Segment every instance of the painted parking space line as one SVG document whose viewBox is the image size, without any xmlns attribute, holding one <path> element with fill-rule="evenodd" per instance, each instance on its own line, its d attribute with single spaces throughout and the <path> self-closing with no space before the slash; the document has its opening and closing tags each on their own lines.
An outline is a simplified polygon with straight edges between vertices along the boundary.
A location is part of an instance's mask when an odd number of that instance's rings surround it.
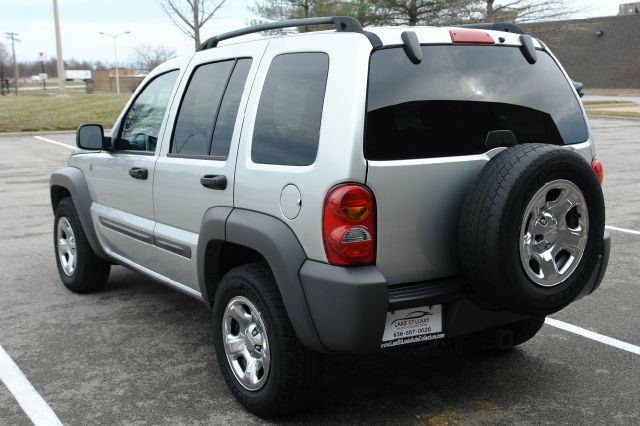
<svg viewBox="0 0 640 426">
<path fill-rule="evenodd" d="M 39 136 L 34 136 L 32 137 L 41 141 L 46 142 L 57 145 L 62 146 L 69 149 L 76 149 L 76 147 L 71 145 L 70 145 L 60 142 L 54 140 Z"/>
<path fill-rule="evenodd" d="M 607 225 L 607 226 L 604 227 L 607 229 L 612 230 L 620 232 L 627 233 L 635 235 L 640 235 L 640 231 L 631 230 L 629 229 L 612 226 Z"/>
<path fill-rule="evenodd" d="M 35 426 L 57 426 L 62 424 L 58 417 L 51 408 L 24 375 L 17 365 L 0 344 L 0 380 L 14 397 L 20 406 Z"/>
<path fill-rule="evenodd" d="M 545 324 L 576 334 L 601 343 L 639 355 L 640 355 L 640 347 L 626 342 L 603 335 L 568 323 L 550 318 L 545 318 Z"/>
</svg>

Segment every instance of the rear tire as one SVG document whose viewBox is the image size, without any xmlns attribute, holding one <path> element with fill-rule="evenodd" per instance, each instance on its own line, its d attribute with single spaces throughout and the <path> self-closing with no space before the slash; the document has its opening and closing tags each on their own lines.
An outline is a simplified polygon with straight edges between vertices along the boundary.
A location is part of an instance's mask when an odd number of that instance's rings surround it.
<svg viewBox="0 0 640 426">
<path fill-rule="evenodd" d="M 290 322 L 273 276 L 266 263 L 255 263 L 234 268 L 223 277 L 216 292 L 213 312 L 214 342 L 218 362 L 226 383 L 234 396 L 246 409 L 259 416 L 274 417 L 302 410 L 315 400 L 322 374 L 323 356 L 306 349 L 298 339 Z"/>
<path fill-rule="evenodd" d="M 71 198 L 67 197 L 60 201 L 55 209 L 54 230 L 54 244 L 56 263 L 60 277 L 66 288 L 76 293 L 86 293 L 98 291 L 104 288 L 110 272 L 110 263 L 96 256 L 88 241 L 83 229 Z"/>
</svg>

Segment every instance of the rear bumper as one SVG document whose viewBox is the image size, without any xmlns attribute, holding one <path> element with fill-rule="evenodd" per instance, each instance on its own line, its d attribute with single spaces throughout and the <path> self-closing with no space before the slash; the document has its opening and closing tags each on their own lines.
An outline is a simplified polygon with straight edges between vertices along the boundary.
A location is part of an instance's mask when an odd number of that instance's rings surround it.
<svg viewBox="0 0 640 426">
<path fill-rule="evenodd" d="M 379 270 L 374 266 L 343 268 L 307 260 L 300 269 L 300 277 L 310 313 L 323 346 L 330 352 L 351 353 L 362 353 L 380 350 L 387 311 L 411 307 L 444 304 L 444 327 L 445 338 L 456 337 L 514 322 L 525 317 L 506 312 L 490 311 L 481 309 L 468 300 L 462 290 L 462 277 L 389 287 Z"/>
<path fill-rule="evenodd" d="M 303 265 L 299 273 L 309 311 L 322 345 L 330 352 L 355 353 L 373 352 L 380 349 L 387 311 L 422 306 L 442 304 L 444 308 L 444 329 L 445 339 L 457 337 L 515 322 L 526 317 L 503 311 L 491 311 L 480 308 L 470 301 L 463 290 L 464 278 L 460 277 L 401 285 L 388 286 L 384 277 L 375 266 L 343 268 L 308 260 Z M 605 273 L 610 253 L 610 236 L 605 233 L 602 253 L 593 274 L 580 297 L 592 293 L 601 283 Z"/>
</svg>

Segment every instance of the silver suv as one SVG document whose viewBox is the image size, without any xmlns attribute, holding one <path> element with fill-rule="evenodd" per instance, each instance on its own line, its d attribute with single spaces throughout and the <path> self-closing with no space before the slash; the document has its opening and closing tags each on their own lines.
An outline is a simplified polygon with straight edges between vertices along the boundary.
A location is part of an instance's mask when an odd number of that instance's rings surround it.
<svg viewBox="0 0 640 426">
<path fill-rule="evenodd" d="M 113 263 L 129 267 L 203 301 L 212 311 L 217 361 L 233 394 L 247 409 L 261 416 L 277 416 L 301 409 L 313 400 L 321 380 L 323 354 L 368 352 L 427 341 L 455 341 L 486 349 L 506 349 L 532 338 L 543 324 L 545 316 L 594 291 L 602 280 L 610 253 L 601 187 L 602 173 L 582 104 L 568 76 L 548 48 L 513 25 L 496 24 L 454 28 L 363 28 L 354 18 L 334 17 L 273 23 L 212 37 L 196 53 L 168 61 L 151 72 L 132 97 L 106 138 L 98 124 L 78 128 L 76 149 L 65 168 L 51 175 L 51 201 L 55 213 L 54 238 L 57 266 L 64 285 L 76 293 L 103 289 Z M 334 25 L 333 30 L 218 45 L 220 41 L 258 31 L 305 25 Z"/>
</svg>

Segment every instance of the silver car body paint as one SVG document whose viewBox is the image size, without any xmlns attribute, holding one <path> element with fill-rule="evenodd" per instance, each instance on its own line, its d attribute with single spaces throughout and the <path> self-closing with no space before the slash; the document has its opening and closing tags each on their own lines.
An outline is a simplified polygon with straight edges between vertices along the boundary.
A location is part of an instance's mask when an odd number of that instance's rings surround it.
<svg viewBox="0 0 640 426">
<path fill-rule="evenodd" d="M 366 107 L 368 66 L 372 45 L 362 34 L 327 31 L 230 44 L 172 60 L 155 69 L 141 85 L 138 93 L 153 76 L 177 68 L 180 73 L 164 118 L 155 154 L 147 156 L 114 152 L 89 153 L 80 150 L 68 163 L 85 171 L 93 199 L 92 214 L 101 245 L 117 260 L 192 295 L 199 295 L 195 262 L 200 222 L 207 209 L 216 206 L 232 206 L 265 213 L 281 219 L 293 230 L 309 259 L 326 262 L 322 236 L 322 208 L 325 195 L 331 187 L 342 182 L 363 182 L 371 187 L 377 202 L 377 265 L 389 284 L 418 281 L 459 274 L 456 249 L 457 217 L 466 190 L 487 161 L 503 148 L 498 148 L 483 154 L 452 157 L 388 161 L 368 161 L 364 158 L 362 142 Z M 317 158 L 311 166 L 287 166 L 256 164 L 251 161 L 251 144 L 257 108 L 267 72 L 274 56 L 294 52 L 325 52 L 330 58 Z M 199 64 L 237 57 L 249 57 L 253 59 L 235 126 L 229 158 L 225 161 L 177 158 L 167 156 L 173 126 L 182 96 L 193 68 Z M 100 224 L 101 217 L 188 248 L 191 254 L 189 258 L 131 237 Z M 290 183 L 300 189 L 302 202 L 299 214 L 293 219 L 285 218 L 280 205 L 281 191 Z M 421 43 L 450 44 L 449 28 L 411 27 Z M 406 28 L 366 28 L 379 37 L 385 46 L 402 45 L 401 34 Z M 217 191 L 201 187 L 198 179 L 205 174 L 224 174 L 228 180 L 227 191 Z M 566 147 L 576 150 L 589 162 L 596 153 L 590 141 Z M 518 34 L 487 31 L 494 39 L 505 38 L 503 45 L 520 46 Z M 137 166 L 149 168 L 150 176 L 145 182 L 128 177 L 128 168 Z M 113 127 L 118 127 L 129 103 Z M 535 39 L 535 47 L 545 47 Z"/>
</svg>

